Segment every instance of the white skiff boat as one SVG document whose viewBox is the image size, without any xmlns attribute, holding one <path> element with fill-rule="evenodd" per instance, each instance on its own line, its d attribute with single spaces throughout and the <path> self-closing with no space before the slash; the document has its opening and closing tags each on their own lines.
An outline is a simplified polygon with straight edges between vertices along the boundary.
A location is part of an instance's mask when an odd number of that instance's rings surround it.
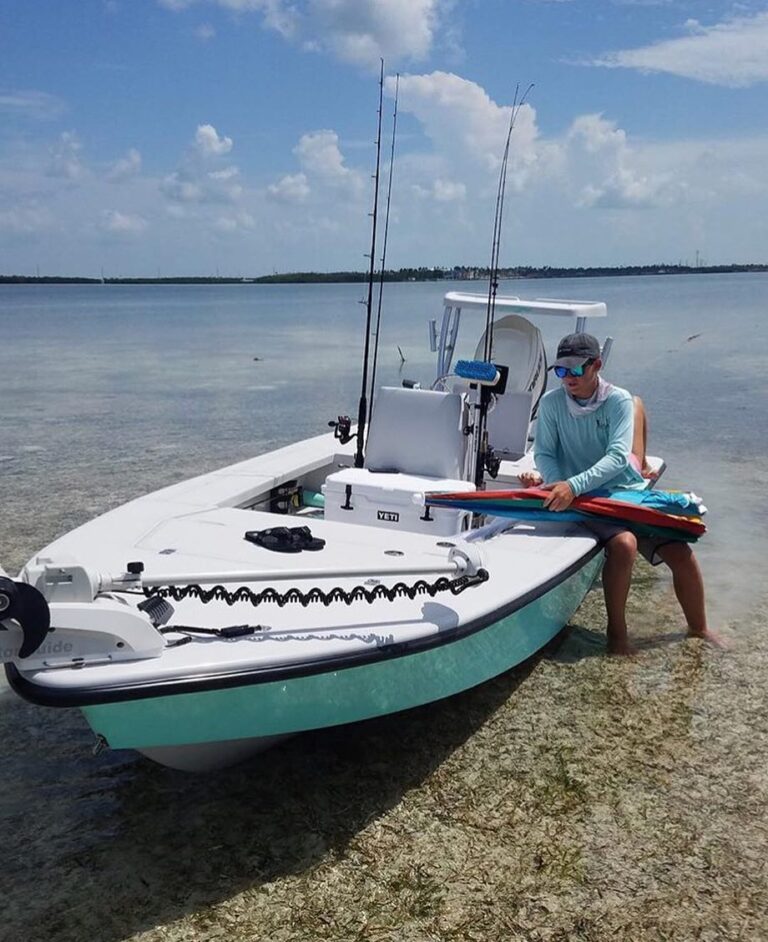
<svg viewBox="0 0 768 942">
<path fill-rule="evenodd" d="M 531 466 L 529 445 L 532 416 L 547 379 L 542 335 L 530 318 L 564 318 L 568 331 L 607 314 L 602 303 L 498 298 L 493 350 L 496 375 L 488 381 L 452 365 L 462 313 L 486 308 L 486 297 L 449 292 L 441 325 L 431 324 L 438 376 L 432 389 L 384 387 L 377 392 L 361 467 L 343 428 L 163 489 L 128 503 L 59 538 L 36 554 L 15 578 L 0 576 L 0 647 L 11 687 L 22 697 L 45 706 L 79 706 L 103 746 L 133 749 L 170 767 L 200 770 L 234 763 L 278 738 L 305 730 L 343 724 L 414 707 L 472 687 L 531 657 L 565 626 L 600 572 L 603 554 L 596 540 L 575 523 L 519 522 L 485 540 L 471 540 L 471 516 L 458 510 L 424 510 L 424 492 L 474 490 L 476 481 L 475 414 L 482 394 L 491 402 L 486 425 L 497 463 L 483 477 L 486 488 L 514 488 L 520 471 Z"/>
</svg>

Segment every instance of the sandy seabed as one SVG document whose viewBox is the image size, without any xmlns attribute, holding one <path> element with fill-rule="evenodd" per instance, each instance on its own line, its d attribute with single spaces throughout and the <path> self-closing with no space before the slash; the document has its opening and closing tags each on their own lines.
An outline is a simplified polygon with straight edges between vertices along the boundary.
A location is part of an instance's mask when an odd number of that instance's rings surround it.
<svg viewBox="0 0 768 942">
<path fill-rule="evenodd" d="M 2 699 L 2 939 L 110 942 L 202 942 L 206 940 L 385 940 L 391 942 L 526 940 L 676 940 L 768 940 L 768 681 L 768 606 L 725 629 L 731 648 L 724 652 L 683 637 L 669 582 L 641 563 L 630 600 L 630 624 L 641 653 L 631 660 L 605 657 L 601 593 L 593 591 L 558 644 L 541 657 L 476 689 L 422 709 L 350 727 L 298 736 L 245 765 L 215 775 L 193 776 L 165 770 L 126 752 L 90 757 L 92 735 L 76 711 L 42 710 L 5 695 Z"/>
</svg>

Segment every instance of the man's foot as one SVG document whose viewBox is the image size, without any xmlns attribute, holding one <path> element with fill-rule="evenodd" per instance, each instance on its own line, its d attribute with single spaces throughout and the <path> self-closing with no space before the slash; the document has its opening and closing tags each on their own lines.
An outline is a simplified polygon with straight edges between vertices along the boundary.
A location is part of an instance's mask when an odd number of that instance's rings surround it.
<svg viewBox="0 0 768 942">
<path fill-rule="evenodd" d="M 607 653 L 611 656 L 631 657 L 636 655 L 638 652 L 636 648 L 627 641 L 618 643 L 609 641 L 607 647 Z"/>
<path fill-rule="evenodd" d="M 729 646 L 725 639 L 717 633 L 708 629 L 701 631 L 694 631 L 689 629 L 688 634 L 688 638 L 697 638 L 706 642 L 719 649 L 727 650 Z"/>
</svg>

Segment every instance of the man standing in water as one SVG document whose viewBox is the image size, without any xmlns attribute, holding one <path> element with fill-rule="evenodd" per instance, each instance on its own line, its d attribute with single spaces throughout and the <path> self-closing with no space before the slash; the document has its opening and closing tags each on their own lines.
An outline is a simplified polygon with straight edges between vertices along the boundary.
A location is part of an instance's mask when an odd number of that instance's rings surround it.
<svg viewBox="0 0 768 942">
<path fill-rule="evenodd" d="M 568 335 L 560 342 L 553 368 L 563 386 L 544 395 L 539 408 L 534 447 L 535 464 L 550 494 L 544 504 L 552 511 L 565 511 L 577 496 L 605 487 L 642 488 L 646 484 L 639 465 L 631 451 L 634 422 L 633 398 L 629 392 L 606 382 L 599 374 L 602 364 L 600 346 L 595 337 L 585 333 Z M 634 561 L 639 550 L 653 566 L 664 561 L 672 570 L 674 590 L 687 621 L 689 635 L 719 643 L 719 639 L 707 628 L 703 581 L 697 561 L 688 543 L 639 538 L 619 524 L 589 521 L 588 526 L 605 541 L 606 560 L 603 572 L 603 584 L 608 620 L 608 652 L 619 655 L 635 653 L 628 639 L 625 611 Z M 520 476 L 526 485 L 537 483 L 531 474 Z"/>
</svg>

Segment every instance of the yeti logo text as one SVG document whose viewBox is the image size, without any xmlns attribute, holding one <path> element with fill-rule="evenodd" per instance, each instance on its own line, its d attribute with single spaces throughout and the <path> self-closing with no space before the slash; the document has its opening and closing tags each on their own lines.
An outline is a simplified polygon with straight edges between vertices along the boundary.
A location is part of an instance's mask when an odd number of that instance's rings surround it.
<svg viewBox="0 0 768 942">
<path fill-rule="evenodd" d="M 379 510 L 377 513 L 377 520 L 381 521 L 394 522 L 399 522 L 399 513 L 395 512 L 383 511 Z"/>
</svg>

